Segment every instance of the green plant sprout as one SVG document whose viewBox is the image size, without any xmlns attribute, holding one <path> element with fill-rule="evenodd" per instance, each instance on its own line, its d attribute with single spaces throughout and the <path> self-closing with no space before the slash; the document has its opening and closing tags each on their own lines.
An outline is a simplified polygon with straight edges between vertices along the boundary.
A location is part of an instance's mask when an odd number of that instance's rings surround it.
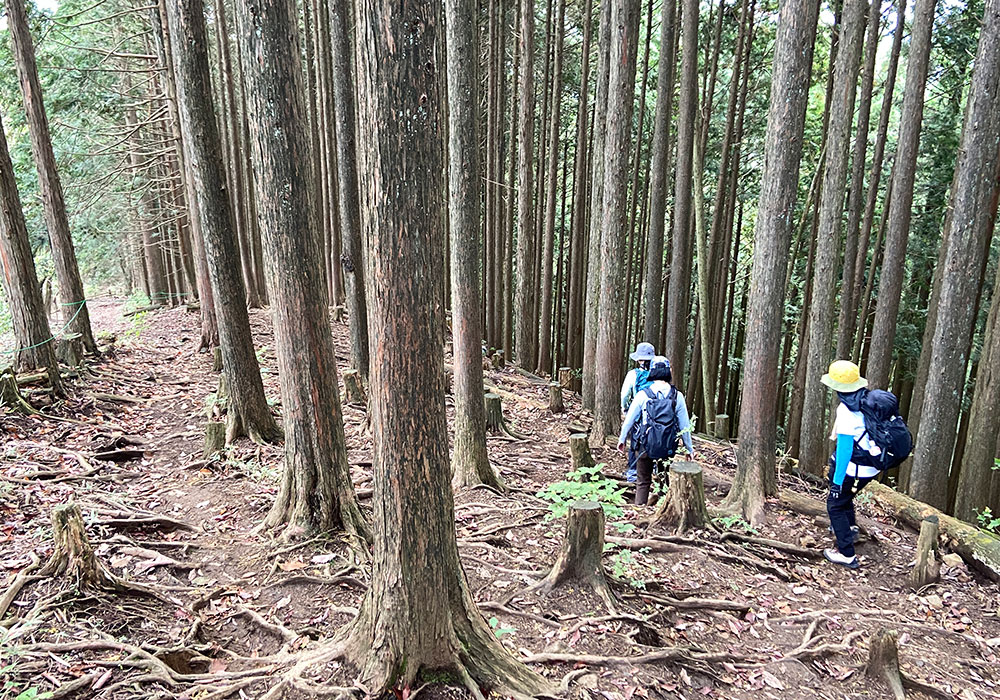
<svg viewBox="0 0 1000 700">
<path fill-rule="evenodd" d="M 583 467 L 568 474 L 566 480 L 553 483 L 536 494 L 539 498 L 550 502 L 550 510 L 545 519 L 550 520 L 565 517 L 571 504 L 577 501 L 593 501 L 601 504 L 606 518 L 615 519 L 622 517 L 624 513 L 622 506 L 626 503 L 624 496 L 625 489 L 619 487 L 618 482 L 603 475 L 602 470 L 605 464 L 598 464 L 592 467 Z"/>
</svg>

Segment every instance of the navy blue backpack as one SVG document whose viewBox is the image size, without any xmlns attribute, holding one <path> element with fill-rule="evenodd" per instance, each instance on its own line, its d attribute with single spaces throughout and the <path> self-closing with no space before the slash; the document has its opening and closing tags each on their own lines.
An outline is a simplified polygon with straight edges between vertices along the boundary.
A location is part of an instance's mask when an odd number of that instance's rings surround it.
<svg viewBox="0 0 1000 700">
<path fill-rule="evenodd" d="M 672 386 L 666 397 L 661 398 L 648 386 L 643 390 L 649 399 L 644 406 L 642 422 L 639 433 L 639 442 L 649 458 L 655 460 L 671 458 L 675 455 L 678 444 L 678 423 L 676 413 L 677 389 Z"/>
<path fill-rule="evenodd" d="M 865 393 L 860 402 L 860 410 L 864 417 L 865 432 L 881 450 L 881 455 L 875 456 L 857 449 L 852 459 L 855 463 L 874 467 L 882 471 L 887 471 L 900 465 L 912 453 L 913 443 L 912 436 L 905 422 L 899 413 L 899 403 L 897 397 L 889 391 L 879 390 L 870 390 Z"/>
</svg>

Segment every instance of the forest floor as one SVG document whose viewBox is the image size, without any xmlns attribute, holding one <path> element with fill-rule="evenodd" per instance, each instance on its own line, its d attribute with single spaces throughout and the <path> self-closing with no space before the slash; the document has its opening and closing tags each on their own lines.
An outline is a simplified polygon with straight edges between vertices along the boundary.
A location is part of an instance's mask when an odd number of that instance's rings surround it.
<svg viewBox="0 0 1000 700">
<path fill-rule="evenodd" d="M 0 565 L 8 575 L 0 605 L 0 698 L 260 698 L 273 683 L 260 676 L 271 654 L 313 646 L 351 620 L 365 591 L 368 573 L 337 536 L 288 545 L 258 527 L 274 496 L 282 463 L 281 448 L 240 441 L 215 460 L 202 459 L 206 406 L 218 383 L 209 354 L 197 354 L 198 315 L 178 308 L 124 318 L 119 302 L 108 301 L 91 310 L 97 330 L 117 337 L 111 352 L 70 382 L 70 398 L 55 403 L 43 392 L 26 391 L 45 416 L 0 415 Z M 863 494 L 858 498 L 865 528 L 858 572 L 832 566 L 818 555 L 831 539 L 824 524 L 769 501 L 766 523 L 755 532 L 734 518 L 716 520 L 717 528 L 670 539 L 672 533 L 644 528 L 651 508 L 609 507 L 605 564 L 618 604 L 612 614 L 590 590 L 558 589 L 546 598 L 523 590 L 545 573 L 560 545 L 564 524 L 535 493 L 567 478 L 569 426 L 587 421 L 575 394 L 566 393 L 566 413 L 553 415 L 547 411 L 547 382 L 508 369 L 487 373 L 500 392 L 508 424 L 524 440 L 490 437 L 490 455 L 510 489 L 504 497 L 481 489 L 456 494 L 456 525 L 472 593 L 504 645 L 517 657 L 550 654 L 583 655 L 573 662 L 531 664 L 555 682 L 566 679 L 573 696 L 622 700 L 641 698 L 891 698 L 886 686 L 864 675 L 870 640 L 881 629 L 898 631 L 902 671 L 950 699 L 1000 698 L 1000 590 L 949 556 L 939 583 L 913 593 L 906 586 L 917 535 L 878 513 Z M 78 593 L 64 580 L 32 577 L 52 550 L 50 511 L 72 500 L 79 504 L 98 557 L 111 572 L 128 581 L 155 586 L 160 596 Z M 370 502 L 371 443 L 363 406 L 344 406 L 350 464 L 363 506 Z M 697 459 L 705 466 L 708 506 L 718 505 L 735 468 L 732 446 L 696 435 Z M 254 338 L 269 400 L 280 407 L 272 333 L 266 312 L 253 311 Z M 711 660 L 664 661 L 656 656 L 679 646 L 712 653 Z M 625 459 L 608 447 L 594 452 L 610 476 L 622 472 Z M 821 510 L 823 491 L 783 474 L 781 487 L 813 496 Z M 740 540 L 732 535 L 768 538 L 809 550 L 798 554 Z M 347 328 L 335 323 L 334 330 L 342 366 L 347 357 Z M 312 678 L 343 685 L 345 668 Z M 19 575 L 24 584 L 11 602 L 3 594 Z M 94 456 L 111 451 L 124 461 L 107 461 Z M 934 696 L 910 691 L 909 698 Z"/>
</svg>

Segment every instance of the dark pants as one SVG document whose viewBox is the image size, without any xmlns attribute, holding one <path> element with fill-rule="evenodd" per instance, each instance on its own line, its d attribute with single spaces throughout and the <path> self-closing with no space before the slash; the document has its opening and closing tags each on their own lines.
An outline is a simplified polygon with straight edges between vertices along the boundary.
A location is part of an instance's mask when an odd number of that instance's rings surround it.
<svg viewBox="0 0 1000 700">
<path fill-rule="evenodd" d="M 844 480 L 839 496 L 834 496 L 832 491 L 828 494 L 827 503 L 827 508 L 831 524 L 836 538 L 838 552 L 847 557 L 855 556 L 854 533 L 851 528 L 857 524 L 853 499 L 873 478 L 869 477 L 856 478 L 848 475 Z M 829 473 L 829 479 L 832 486 L 834 470 L 832 466 Z"/>
</svg>

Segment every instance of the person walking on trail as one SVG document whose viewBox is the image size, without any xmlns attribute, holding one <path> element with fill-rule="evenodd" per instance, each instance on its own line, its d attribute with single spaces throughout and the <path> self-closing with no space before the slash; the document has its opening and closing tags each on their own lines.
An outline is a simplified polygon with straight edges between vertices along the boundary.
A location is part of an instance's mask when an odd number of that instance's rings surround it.
<svg viewBox="0 0 1000 700">
<path fill-rule="evenodd" d="M 649 342 L 640 342 L 629 356 L 636 363 L 636 367 L 629 370 L 623 382 L 620 393 L 621 401 L 621 417 L 624 418 L 636 395 L 651 383 L 649 376 L 650 363 L 655 355 L 655 347 Z M 630 482 L 635 482 L 637 477 L 635 445 L 634 441 L 629 445 L 627 467 L 625 474 L 625 479 Z"/>
<path fill-rule="evenodd" d="M 694 455 L 690 421 L 684 397 L 672 384 L 672 377 L 669 362 L 662 355 L 652 358 L 649 370 L 651 384 L 636 394 L 630 405 L 621 429 L 618 442 L 618 451 L 625 452 L 626 439 L 633 438 L 636 445 L 637 483 L 635 505 L 646 505 L 652 483 L 655 462 L 660 462 L 663 469 L 676 453 L 678 437 L 682 438 L 689 454 Z"/>
<path fill-rule="evenodd" d="M 836 547 L 824 550 L 825 559 L 851 569 L 860 567 L 855 551 L 854 543 L 857 532 L 854 497 L 879 474 L 879 468 L 858 462 L 877 463 L 883 452 L 866 429 L 865 416 L 862 412 L 862 402 L 866 396 L 867 380 L 860 376 L 859 367 L 851 361 L 840 360 L 832 363 L 827 374 L 822 375 L 821 382 L 836 391 L 839 399 L 831 439 L 835 441 L 835 450 L 830 459 L 829 479 L 830 483 L 827 505 L 831 526 L 836 538 Z"/>
</svg>

